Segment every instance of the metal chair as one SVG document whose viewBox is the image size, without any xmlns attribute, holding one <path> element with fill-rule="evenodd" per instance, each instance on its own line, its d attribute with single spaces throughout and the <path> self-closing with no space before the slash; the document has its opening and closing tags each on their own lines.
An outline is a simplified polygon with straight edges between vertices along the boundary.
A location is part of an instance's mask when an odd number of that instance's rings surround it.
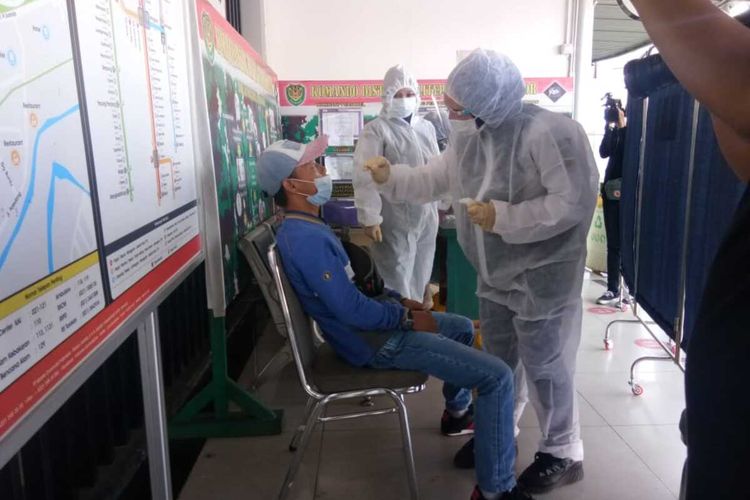
<svg viewBox="0 0 750 500">
<path fill-rule="evenodd" d="M 284 343 L 270 359 L 260 370 L 252 383 L 253 388 L 258 388 L 268 379 L 286 366 L 293 359 L 282 312 L 269 264 L 267 260 L 268 250 L 275 241 L 276 228 L 274 224 L 267 222 L 257 227 L 240 240 L 239 247 L 244 255 L 264 297 L 277 332 L 285 339 Z"/>
<path fill-rule="evenodd" d="M 409 487 L 412 499 L 418 499 L 418 493 L 407 410 L 403 400 L 405 394 L 420 392 L 424 389 L 427 378 L 427 374 L 401 370 L 380 370 L 355 367 L 340 359 L 327 342 L 315 347 L 312 321 L 304 312 L 294 291 L 287 279 L 274 244 L 269 250 L 268 259 L 277 289 L 289 339 L 301 384 L 308 396 L 303 425 L 298 428 L 290 444 L 290 450 L 295 452 L 278 498 L 284 500 L 290 492 L 314 427 L 320 423 L 393 413 L 399 414 L 402 433 L 404 457 L 406 462 Z M 335 401 L 380 395 L 389 396 L 395 407 L 333 416 L 323 416 L 326 405 Z"/>
<path fill-rule="evenodd" d="M 261 224 L 240 240 L 239 245 L 260 288 L 265 300 L 275 327 L 280 336 L 285 340 L 283 344 L 264 366 L 260 369 L 251 386 L 256 389 L 282 370 L 293 358 L 277 290 L 268 261 L 268 250 L 275 241 L 275 236 L 278 224 L 274 221 Z M 323 343 L 322 334 L 316 330 L 316 343 Z"/>
</svg>

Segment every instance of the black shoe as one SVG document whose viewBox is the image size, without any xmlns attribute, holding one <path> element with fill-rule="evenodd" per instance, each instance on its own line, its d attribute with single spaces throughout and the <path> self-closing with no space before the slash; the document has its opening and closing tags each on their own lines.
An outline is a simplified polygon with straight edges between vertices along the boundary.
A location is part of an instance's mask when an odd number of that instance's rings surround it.
<svg viewBox="0 0 750 500">
<path fill-rule="evenodd" d="M 474 441 L 474 437 L 465 443 L 463 447 L 458 450 L 454 457 L 454 466 L 460 469 L 471 469 L 475 468 Z"/>
<path fill-rule="evenodd" d="M 518 487 L 514 487 L 512 490 L 505 492 L 500 496 L 500 500 L 534 500 L 533 497 L 522 491 Z M 474 489 L 470 500 L 486 500 L 477 484 Z"/>
<path fill-rule="evenodd" d="M 464 415 L 458 418 L 451 416 L 447 410 L 444 410 L 441 420 L 441 434 L 448 436 L 459 436 L 463 435 L 474 434 L 474 425 L 473 418 L 474 410 L 473 405 L 470 405 Z"/>
<path fill-rule="evenodd" d="M 596 302 L 599 305 L 611 306 L 616 304 L 620 299 L 619 292 L 615 292 L 607 290 L 604 294 L 597 299 Z"/>
<path fill-rule="evenodd" d="M 557 458 L 550 454 L 540 452 L 535 454 L 535 461 L 522 473 L 518 479 L 519 486 L 526 491 L 532 493 L 539 494 L 548 492 L 558 487 L 574 483 L 583 479 L 584 475 L 582 461 L 574 461 L 569 458 Z"/>
</svg>

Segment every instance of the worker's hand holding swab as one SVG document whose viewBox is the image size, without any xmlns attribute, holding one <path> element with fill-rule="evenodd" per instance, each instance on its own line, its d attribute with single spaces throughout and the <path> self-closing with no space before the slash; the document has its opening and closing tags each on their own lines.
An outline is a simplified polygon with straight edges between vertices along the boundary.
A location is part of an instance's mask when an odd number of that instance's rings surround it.
<svg viewBox="0 0 750 500">
<path fill-rule="evenodd" d="M 473 223 L 478 225 L 485 231 L 491 232 L 495 224 L 496 213 L 494 205 L 490 202 L 479 202 L 473 201 L 468 204 L 467 208 L 468 216 Z"/>
<path fill-rule="evenodd" d="M 381 156 L 371 158 L 365 162 L 364 167 L 365 170 L 369 170 L 374 181 L 378 184 L 384 184 L 389 180 L 391 163 L 385 158 Z"/>
</svg>

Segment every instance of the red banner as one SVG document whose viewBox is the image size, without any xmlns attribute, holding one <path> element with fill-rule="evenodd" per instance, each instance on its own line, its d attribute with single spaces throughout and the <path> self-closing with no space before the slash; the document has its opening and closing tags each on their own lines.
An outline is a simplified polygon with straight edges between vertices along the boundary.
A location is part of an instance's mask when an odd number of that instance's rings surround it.
<svg viewBox="0 0 750 500">
<path fill-rule="evenodd" d="M 304 80 L 302 81 L 278 81 L 279 98 L 281 106 L 308 106 L 375 103 L 382 100 L 382 80 Z M 525 78 L 527 96 L 536 96 L 541 100 L 546 99 L 550 102 L 555 103 L 565 95 L 573 92 L 573 79 L 568 77 L 556 78 Z M 444 93 L 447 80 L 431 79 L 419 79 L 421 100 L 430 100 L 433 96 L 438 99 L 442 99 Z"/>
<path fill-rule="evenodd" d="M 230 65 L 235 67 L 262 85 L 267 92 L 274 94 L 277 76 L 273 70 L 264 62 L 262 57 L 253 49 L 246 39 L 241 36 L 211 5 L 207 0 L 196 0 L 199 36 L 205 45 L 208 53 L 211 57 L 219 55 Z"/>
</svg>

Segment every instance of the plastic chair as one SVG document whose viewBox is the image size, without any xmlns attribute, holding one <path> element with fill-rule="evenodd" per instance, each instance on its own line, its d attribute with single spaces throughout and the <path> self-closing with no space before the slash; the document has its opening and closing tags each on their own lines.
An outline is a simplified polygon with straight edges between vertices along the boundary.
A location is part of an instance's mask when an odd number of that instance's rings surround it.
<svg viewBox="0 0 750 500">
<path fill-rule="evenodd" d="M 316 347 L 314 342 L 313 321 L 305 314 L 293 289 L 287 279 L 274 244 L 269 250 L 268 259 L 278 292 L 287 332 L 302 387 L 308 396 L 304 422 L 297 430 L 290 444 L 290 450 L 295 452 L 278 498 L 284 500 L 290 492 L 314 427 L 320 423 L 393 413 L 399 414 L 402 433 L 403 447 L 411 498 L 418 499 L 416 476 L 407 411 L 403 398 L 405 394 L 423 391 L 428 375 L 418 372 L 399 370 L 378 370 L 352 366 L 339 358 L 327 342 Z M 335 401 L 380 395 L 388 396 L 395 404 L 392 408 L 372 410 L 333 416 L 323 416 L 326 406 Z"/>
</svg>

